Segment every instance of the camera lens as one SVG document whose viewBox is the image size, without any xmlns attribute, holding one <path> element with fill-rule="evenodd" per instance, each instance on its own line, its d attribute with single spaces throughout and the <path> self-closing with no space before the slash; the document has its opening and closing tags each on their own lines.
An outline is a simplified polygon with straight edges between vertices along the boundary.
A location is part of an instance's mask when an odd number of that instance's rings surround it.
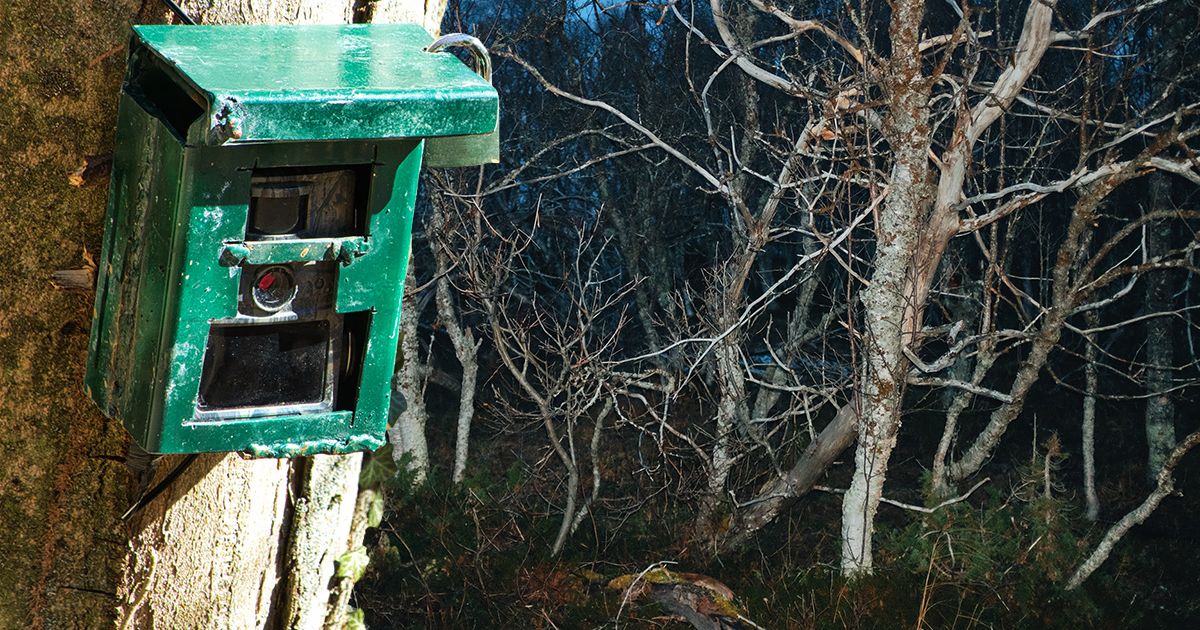
<svg viewBox="0 0 1200 630">
<path fill-rule="evenodd" d="M 291 271 L 284 267 L 274 266 L 262 270 L 255 279 L 252 288 L 252 296 L 256 305 L 266 311 L 277 311 L 290 304 L 297 294 L 298 286 Z"/>
<path fill-rule="evenodd" d="M 253 185 L 249 213 L 248 233 L 253 236 L 268 237 L 285 237 L 304 230 L 308 213 L 311 185 L 303 183 L 267 183 Z"/>
</svg>

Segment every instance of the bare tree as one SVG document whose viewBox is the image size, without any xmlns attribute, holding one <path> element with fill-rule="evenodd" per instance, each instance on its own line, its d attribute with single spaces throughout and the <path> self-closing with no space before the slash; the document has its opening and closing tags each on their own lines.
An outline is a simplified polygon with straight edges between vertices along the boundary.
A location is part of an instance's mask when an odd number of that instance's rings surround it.
<svg viewBox="0 0 1200 630">
<path fill-rule="evenodd" d="M 803 18 L 764 2 L 733 8 L 709 1 L 713 35 L 680 3 L 666 7 L 695 45 L 715 58 L 710 72 L 687 82 L 707 143 L 693 143 L 661 134 L 610 101 L 578 94 L 544 77 L 533 65 L 513 56 L 551 93 L 608 116 L 666 156 L 722 203 L 729 242 L 706 277 L 706 291 L 674 300 L 698 305 L 695 322 L 645 359 L 681 350 L 690 358 L 680 383 L 710 373 L 717 394 L 712 426 L 692 441 L 702 447 L 706 474 L 697 521 L 700 534 L 736 545 L 775 517 L 786 503 L 808 490 L 851 438 L 857 442 L 852 480 L 842 503 L 843 568 L 849 575 L 871 570 L 871 535 L 910 385 L 951 390 L 948 424 L 933 465 L 935 490 L 942 495 L 982 468 L 1025 403 L 1066 330 L 1079 331 L 1072 318 L 1119 301 L 1135 278 L 1163 268 L 1188 268 L 1187 252 L 1172 252 L 1133 265 L 1112 257 L 1143 221 L 1099 232 L 1108 239 L 1094 243 L 1107 201 L 1120 186 L 1155 170 L 1195 179 L 1187 154 L 1195 131 L 1186 126 L 1190 105 L 1165 113 L 1144 104 L 1118 104 L 1099 70 L 1114 24 L 1130 25 L 1161 2 L 1131 3 L 1091 14 L 1073 5 L 1056 17 L 1054 2 L 1033 2 L 1016 12 L 903 1 L 877 16 L 870 6 L 845 5 L 840 25 Z M 804 322 L 829 344 L 831 323 L 851 332 L 838 352 L 854 361 L 853 383 L 779 385 L 792 363 L 772 360 L 768 379 L 757 376 L 751 348 L 774 343 L 751 332 L 770 328 L 770 307 L 784 296 L 797 299 L 790 322 Z M 1011 243 L 1012 227 L 1031 208 L 1065 206 L 1069 215 L 1036 296 L 1020 288 L 998 253 Z M 844 401 L 831 423 L 804 442 L 768 440 L 761 421 L 780 391 Z M 963 251 L 985 275 L 978 287 L 983 315 L 968 330 L 964 321 L 927 324 L 932 309 L 941 318 L 943 288 L 948 251 Z M 983 431 L 956 454 L 958 416 L 979 396 L 999 403 Z M 810 315 L 821 279 L 840 278 L 845 284 L 845 317 L 814 320 Z M 784 99 L 795 133 L 762 134 L 758 117 L 762 94 Z M 807 67 L 803 55 L 779 56 L 778 45 L 808 37 L 837 52 L 837 63 Z M 772 249 L 790 237 L 801 252 L 793 265 L 763 282 Z M 988 385 L 998 356 L 1024 353 L 1011 384 Z M 749 499 L 728 501 L 738 465 L 762 483 Z M 997 317 L 1014 307 L 1027 324 L 1018 329 L 1003 328 Z M 742 91 L 722 99 L 714 88 L 726 73 Z M 1027 145 L 1010 144 L 1011 124 L 1038 139 Z M 1079 62 L 1084 80 L 1046 59 Z M 1076 163 L 1047 168 L 1037 160 L 1069 157 Z M 725 509 L 733 511 L 728 532 L 714 526 Z M 783 28 L 783 34 L 763 34 L 763 22 Z M 947 29 L 940 34 L 923 34 L 931 21 Z M 787 451 L 799 451 L 790 466 L 777 459 Z M 877 25 L 886 30 L 886 46 L 873 33 Z M 806 339 L 803 330 L 784 339 Z"/>
<path fill-rule="evenodd" d="M 540 303 L 538 294 L 522 295 L 513 290 L 513 274 L 529 273 L 523 255 L 537 235 L 533 233 L 505 235 L 494 259 L 469 265 L 491 333 L 491 338 L 508 377 L 534 409 L 525 412 L 518 401 L 509 401 L 507 418 L 532 417 L 543 428 L 551 449 L 568 476 L 561 523 L 551 551 L 558 554 L 599 493 L 600 436 L 613 404 L 608 386 L 611 376 L 600 358 L 614 354 L 628 320 L 621 306 L 632 287 L 628 284 L 608 286 L 620 280 L 605 275 L 602 264 L 608 244 L 596 241 L 596 226 L 578 228 L 564 254 L 569 256 L 558 269 L 540 269 L 560 285 L 561 295 L 550 303 Z M 589 420 L 592 425 L 588 456 L 592 463 L 592 495 L 581 505 L 582 455 L 576 436 L 580 426 Z"/>
<path fill-rule="evenodd" d="M 482 340 L 477 340 L 471 327 L 463 324 L 451 282 L 451 268 L 454 251 L 473 251 L 479 247 L 480 224 L 476 219 L 476 229 L 468 233 L 472 235 L 471 240 L 461 241 L 452 237 L 463 232 L 450 229 L 449 204 L 447 198 L 438 196 L 433 201 L 431 245 L 435 264 L 435 284 L 438 318 L 448 334 L 461 370 L 461 380 L 459 390 L 459 404 L 455 443 L 455 457 L 453 467 L 453 482 L 458 483 L 463 481 L 467 467 L 477 379 L 479 369 L 478 352 Z"/>
</svg>

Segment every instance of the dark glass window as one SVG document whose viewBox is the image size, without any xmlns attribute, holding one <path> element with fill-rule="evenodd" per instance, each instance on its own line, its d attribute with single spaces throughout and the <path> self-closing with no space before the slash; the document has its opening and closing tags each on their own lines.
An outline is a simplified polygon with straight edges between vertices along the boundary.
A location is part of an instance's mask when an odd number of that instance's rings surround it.
<svg viewBox="0 0 1200 630">
<path fill-rule="evenodd" d="M 308 220 L 311 184 L 303 183 L 266 183 L 253 185 L 249 210 L 248 235 L 252 237 L 284 237 L 301 233 L 306 229 Z"/>
<path fill-rule="evenodd" d="M 200 408 L 208 410 L 226 408 L 270 406 L 321 402 L 326 399 L 326 375 L 330 336 L 329 323 L 323 320 L 283 324 L 212 326 L 204 363 L 200 388 Z"/>
<path fill-rule="evenodd" d="M 373 166 L 369 164 L 334 167 L 295 167 L 257 168 L 252 171 L 246 240 L 304 239 L 367 235 L 368 204 Z"/>
</svg>

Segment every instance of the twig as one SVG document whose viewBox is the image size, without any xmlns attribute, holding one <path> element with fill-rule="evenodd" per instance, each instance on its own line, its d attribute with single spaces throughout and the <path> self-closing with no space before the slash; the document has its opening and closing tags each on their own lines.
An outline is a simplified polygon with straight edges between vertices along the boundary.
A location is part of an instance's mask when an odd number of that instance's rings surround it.
<svg viewBox="0 0 1200 630">
<path fill-rule="evenodd" d="M 994 399 L 1007 404 L 1015 402 L 1011 395 L 964 381 L 934 377 L 923 377 L 912 374 L 907 380 L 908 384 L 936 387 L 951 387 L 963 390 L 981 396 Z"/>
<path fill-rule="evenodd" d="M 614 627 L 619 627 L 619 619 L 629 601 L 634 589 L 643 579 L 646 574 L 655 569 L 678 563 L 673 561 L 659 561 L 649 565 L 640 572 L 624 591 L 621 603 L 617 612 L 614 618 Z"/>
<path fill-rule="evenodd" d="M 910 504 L 886 498 L 886 497 L 880 499 L 881 502 L 903 509 L 927 514 L 931 514 L 940 509 L 956 503 L 962 502 L 968 498 L 980 487 L 989 481 L 991 478 L 986 478 L 976 483 L 972 488 L 962 495 L 954 498 L 948 499 L 932 507 L 927 507 Z M 812 489 L 834 494 L 845 494 L 846 490 L 832 487 L 817 485 Z"/>
</svg>

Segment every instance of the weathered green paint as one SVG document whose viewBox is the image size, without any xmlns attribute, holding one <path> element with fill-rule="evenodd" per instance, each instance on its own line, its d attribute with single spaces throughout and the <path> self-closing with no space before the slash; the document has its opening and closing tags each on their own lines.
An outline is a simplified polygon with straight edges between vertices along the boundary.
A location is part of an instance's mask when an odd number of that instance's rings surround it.
<svg viewBox="0 0 1200 630">
<path fill-rule="evenodd" d="M 188 129 L 188 143 L 201 144 L 452 136 L 490 133 L 496 129 L 499 102 L 495 90 L 449 52 L 427 53 L 422 49 L 433 40 L 421 26 L 410 24 L 365 24 L 361 25 L 197 26 L 135 26 L 131 55 L 146 54 L 150 61 L 168 69 L 203 109 L 203 115 Z M 212 130 L 232 126 L 240 132 L 236 138 Z"/>
<path fill-rule="evenodd" d="M 344 264 L 349 264 L 369 251 L 371 241 L 363 237 L 351 237 L 249 242 L 238 241 L 226 243 L 222 249 L 221 260 L 228 266 L 247 264 L 257 265 L 298 261 L 340 261 Z"/>
<path fill-rule="evenodd" d="M 454 57 L 420 50 L 429 38 L 418 26 L 136 27 L 128 79 L 120 104 L 117 140 L 86 381 L 91 396 L 106 413 L 121 420 L 145 450 L 162 453 L 237 451 L 275 457 L 372 449 L 383 443 L 399 326 L 400 306 L 424 136 L 492 132 L 496 121 L 496 92 Z M 361 314 L 368 322 L 357 395 L 353 408 L 320 413 L 203 418 L 196 413 L 210 326 L 239 316 L 238 301 L 245 265 L 336 261 L 335 312 L 342 315 Z M 259 241 L 246 239 L 254 170 L 304 167 L 353 168 L 366 171 L 365 231 L 358 236 Z M 217 143 L 208 122 L 222 116 L 221 102 L 237 102 L 241 137 Z M 203 98 L 208 113 L 181 130 L 177 113 L 190 107 L 171 90 L 180 85 Z"/>
</svg>

